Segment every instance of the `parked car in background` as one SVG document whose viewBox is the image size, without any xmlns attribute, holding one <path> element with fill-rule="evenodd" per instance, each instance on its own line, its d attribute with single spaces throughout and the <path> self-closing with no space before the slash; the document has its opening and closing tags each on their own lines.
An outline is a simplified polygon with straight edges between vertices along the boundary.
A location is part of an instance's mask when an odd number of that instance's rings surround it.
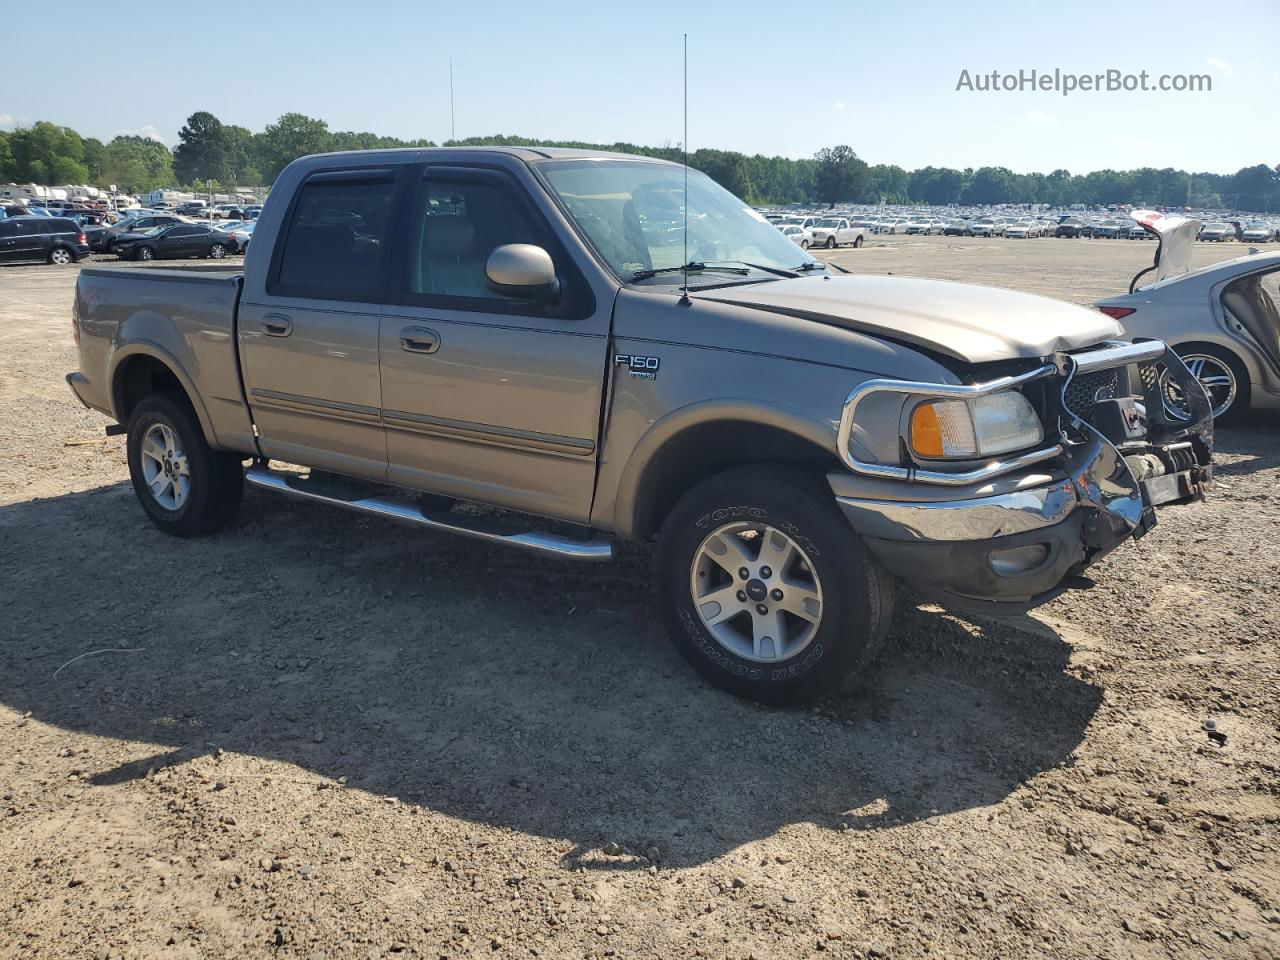
<svg viewBox="0 0 1280 960">
<path fill-rule="evenodd" d="M 247 250 L 258 220 L 251 220 L 232 227 L 222 228 L 234 238 L 238 252 L 243 253 Z"/>
<path fill-rule="evenodd" d="M 1232 225 L 1224 222 L 1211 222 L 1202 226 L 1197 239 L 1208 242 L 1222 242 L 1235 239 L 1235 230 Z"/>
<path fill-rule="evenodd" d="M 1128 228 L 1128 224 L 1113 220 L 1103 220 L 1094 227 L 1093 233 L 1093 237 L 1103 239 L 1115 239 L 1119 237 L 1122 232 L 1127 232 Z"/>
<path fill-rule="evenodd" d="M 68 218 L 52 217 L 18 216 L 0 219 L 0 262 L 15 262 L 32 261 L 63 265 L 74 263 L 90 255 L 90 250 L 80 225 Z"/>
<path fill-rule="evenodd" d="M 159 227 L 171 226 L 189 221 L 172 214 L 152 212 L 148 211 L 120 221 L 113 225 L 86 229 L 85 233 L 91 248 L 94 252 L 112 253 L 118 239 L 125 234 L 140 233 Z"/>
<path fill-rule="evenodd" d="M 1127 238 L 1133 240 L 1135 239 L 1142 240 L 1152 239 L 1152 234 L 1147 231 L 1141 224 L 1134 224 L 1128 228 L 1127 234 Z"/>
<path fill-rule="evenodd" d="M 212 212 L 213 219 L 244 220 L 244 211 L 238 204 L 220 204 L 213 207 Z"/>
<path fill-rule="evenodd" d="M 844 245 L 861 246 L 865 238 L 865 229 L 861 227 L 853 227 L 846 218 L 822 218 L 812 229 L 813 244 L 831 249 Z"/>
<path fill-rule="evenodd" d="M 1079 218 L 1068 217 L 1060 221 L 1053 230 L 1054 237 L 1067 238 L 1087 237 L 1092 236 L 1092 228 Z"/>
<path fill-rule="evenodd" d="M 987 237 L 1003 235 L 1005 228 L 1005 224 L 990 217 L 981 217 L 971 222 L 970 227 L 973 235 Z"/>
<path fill-rule="evenodd" d="M 206 202 L 202 200 L 197 200 L 183 203 L 177 206 L 175 212 L 180 215 L 196 218 L 197 217 L 205 217 L 208 213 L 208 206 Z"/>
<path fill-rule="evenodd" d="M 922 235 L 941 234 L 944 226 L 940 219 L 928 217 L 919 217 L 908 221 L 905 232 L 909 235 Z"/>
<path fill-rule="evenodd" d="M 1253 243 L 1265 243 L 1273 241 L 1277 234 L 1276 228 L 1262 222 L 1255 222 L 1246 225 L 1241 234 L 1242 241 Z"/>
<path fill-rule="evenodd" d="M 975 236 L 971 225 L 968 221 L 961 219 L 947 221 L 944 223 L 943 232 L 943 236 Z"/>
<path fill-rule="evenodd" d="M 236 243 L 231 236 L 205 224 L 182 223 L 177 225 L 156 227 L 140 233 L 126 233 L 116 238 L 115 251 L 120 258 L 143 261 L 200 257 L 219 259 L 234 251 Z"/>
<path fill-rule="evenodd" d="M 1025 239 L 1039 237 L 1042 229 L 1039 223 L 1035 221 L 1025 220 L 1016 222 L 1007 226 L 1004 235 L 1009 238 Z"/>
<path fill-rule="evenodd" d="M 263 208 L 262 205 L 253 204 L 255 205 L 249 205 L 244 208 L 245 219 L 252 220 L 256 219 L 261 213 Z"/>
<path fill-rule="evenodd" d="M 812 244 L 813 240 L 811 232 L 807 229 L 795 224 L 787 224 L 780 226 L 781 233 L 796 244 L 802 249 L 807 250 Z"/>
<path fill-rule="evenodd" d="M 1175 350 L 1209 396 L 1215 418 L 1223 418 L 1249 407 L 1280 409 L 1280 253 L 1254 253 L 1189 271 L 1196 220 L 1151 214 L 1150 222 L 1161 237 L 1155 267 L 1156 281 L 1125 294 L 1096 301 L 1095 307 L 1123 324 L 1128 338 L 1159 337 Z M 1174 416 L 1185 416 L 1186 397 L 1180 387 L 1161 379 L 1161 400 Z"/>
</svg>

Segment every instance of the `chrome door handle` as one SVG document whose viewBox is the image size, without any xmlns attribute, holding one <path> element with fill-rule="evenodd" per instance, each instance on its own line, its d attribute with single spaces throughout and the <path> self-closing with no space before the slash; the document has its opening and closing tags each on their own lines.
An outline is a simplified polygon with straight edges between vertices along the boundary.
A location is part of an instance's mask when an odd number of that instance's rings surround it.
<svg viewBox="0 0 1280 960">
<path fill-rule="evenodd" d="M 422 353 L 427 354 L 435 353 L 440 347 L 440 337 L 435 331 L 424 327 L 405 327 L 400 333 L 400 341 L 402 349 L 408 352 Z"/>
<path fill-rule="evenodd" d="M 269 314 L 262 319 L 262 331 L 268 336 L 279 337 L 286 337 L 291 334 L 293 327 L 291 319 L 286 316 L 278 314 Z"/>
</svg>

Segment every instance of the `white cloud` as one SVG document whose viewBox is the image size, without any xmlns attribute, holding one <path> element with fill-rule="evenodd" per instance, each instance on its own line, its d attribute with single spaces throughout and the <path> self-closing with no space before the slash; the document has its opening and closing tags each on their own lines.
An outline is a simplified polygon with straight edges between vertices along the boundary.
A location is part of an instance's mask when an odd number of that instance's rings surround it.
<svg viewBox="0 0 1280 960">
<path fill-rule="evenodd" d="M 1210 57 L 1205 60 L 1205 64 L 1227 75 L 1235 74 L 1235 69 L 1232 64 L 1222 59 L 1214 57 Z"/>
<path fill-rule="evenodd" d="M 1050 115 L 1038 110 L 1032 110 L 1026 114 L 1026 121 L 1033 127 L 1039 129 L 1052 129 L 1058 126 L 1056 117 Z"/>
<path fill-rule="evenodd" d="M 18 125 L 15 116 L 5 112 L 0 112 L 0 129 L 7 130 L 12 130 Z"/>
<path fill-rule="evenodd" d="M 836 111 L 843 112 L 846 108 L 846 104 L 842 101 L 838 101 L 834 104 Z"/>
<path fill-rule="evenodd" d="M 168 143 L 156 126 L 149 124 L 136 128 L 117 129 L 112 136 L 136 136 L 154 140 L 166 144 Z"/>
</svg>

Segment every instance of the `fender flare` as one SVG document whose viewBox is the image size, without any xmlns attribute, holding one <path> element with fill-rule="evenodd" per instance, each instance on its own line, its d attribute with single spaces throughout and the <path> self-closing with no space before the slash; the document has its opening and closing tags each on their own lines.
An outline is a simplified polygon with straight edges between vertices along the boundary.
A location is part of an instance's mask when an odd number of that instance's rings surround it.
<svg viewBox="0 0 1280 960">
<path fill-rule="evenodd" d="M 113 352 L 108 373 L 112 416 L 121 424 L 126 424 L 121 414 L 122 378 L 121 368 L 133 357 L 144 356 L 160 362 L 172 373 L 182 387 L 195 412 L 207 442 L 212 446 L 217 446 L 217 438 L 202 397 L 195 387 L 194 382 L 182 364 L 172 352 L 157 342 L 147 339 L 134 339 Z"/>
<path fill-rule="evenodd" d="M 748 398 L 731 398 L 699 401 L 675 409 L 654 422 L 634 447 L 621 473 L 614 503 L 614 529 L 625 537 L 634 538 L 641 505 L 640 497 L 650 469 L 659 459 L 664 448 L 687 430 L 712 423 L 747 422 L 776 428 L 834 454 L 838 424 L 834 421 L 819 420 L 792 408 Z"/>
</svg>

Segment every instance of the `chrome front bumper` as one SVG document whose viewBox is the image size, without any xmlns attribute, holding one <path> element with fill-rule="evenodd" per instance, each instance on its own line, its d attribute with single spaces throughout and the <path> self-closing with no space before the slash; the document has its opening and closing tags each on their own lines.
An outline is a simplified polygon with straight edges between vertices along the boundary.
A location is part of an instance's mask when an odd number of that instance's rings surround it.
<svg viewBox="0 0 1280 960">
<path fill-rule="evenodd" d="M 966 607 L 1025 609 L 1056 595 L 1069 575 L 1078 573 L 1129 537 L 1141 537 L 1155 522 L 1155 507 L 1201 497 L 1211 477 L 1212 421 L 1207 397 L 1174 352 L 1156 340 L 1061 356 L 1028 374 L 975 385 L 945 386 L 875 380 L 862 385 L 850 395 L 840 433 L 847 464 L 854 472 L 828 474 L 838 505 L 866 545 L 893 573 L 922 591 Z M 1007 388 L 1062 372 L 1062 419 L 1054 442 L 1040 449 L 959 474 L 940 475 L 911 466 L 862 463 L 852 457 L 847 443 L 859 401 L 868 394 L 886 390 L 925 396 L 970 396 Z M 1144 365 L 1138 377 L 1146 407 L 1147 438 L 1137 443 L 1114 443 L 1068 405 L 1068 387 L 1075 376 L 1111 368 Z M 1146 367 L 1157 365 L 1181 386 L 1188 407 L 1185 420 L 1172 417 Z M 1022 547 L 1043 549 L 1043 560 L 1013 572 L 999 558 Z M 1143 465 L 1159 459 L 1149 453 L 1153 444 L 1173 467 L 1147 476 Z M 948 488 L 964 495 L 947 496 Z"/>
<path fill-rule="evenodd" d="M 1047 486 L 982 497 L 924 502 L 906 502 L 839 496 L 836 501 L 855 529 L 864 536 L 904 542 L 925 541 L 942 542 L 987 540 L 1056 525 L 1066 519 L 1081 503 L 1070 480 L 1061 480 Z"/>
</svg>

